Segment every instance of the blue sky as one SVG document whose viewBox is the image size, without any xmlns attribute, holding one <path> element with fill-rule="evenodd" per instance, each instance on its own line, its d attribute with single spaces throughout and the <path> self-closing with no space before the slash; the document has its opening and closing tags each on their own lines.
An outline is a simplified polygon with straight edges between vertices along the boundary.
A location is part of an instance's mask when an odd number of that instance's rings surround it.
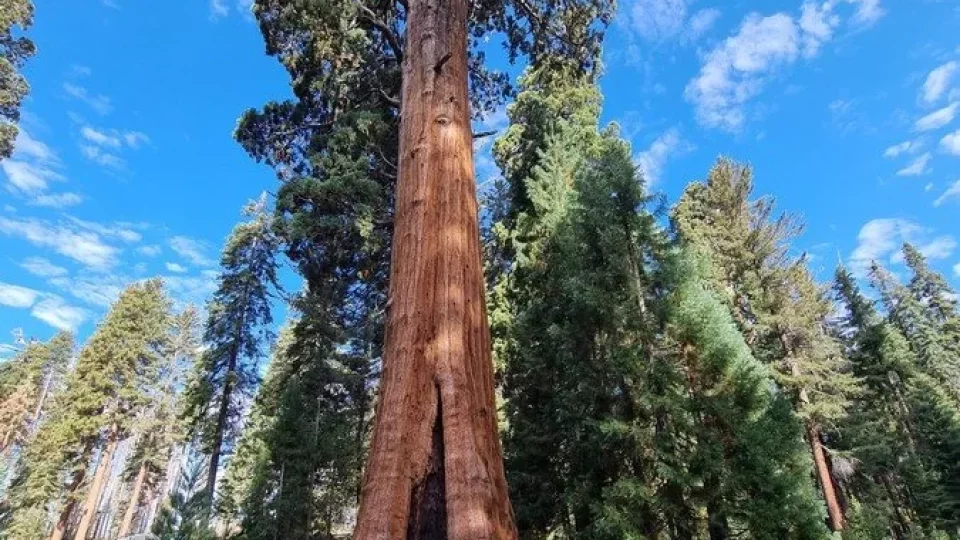
<svg viewBox="0 0 960 540">
<path fill-rule="evenodd" d="M 703 0 L 623 0 L 605 46 L 604 121 L 616 121 L 633 144 L 637 162 L 672 204 L 688 181 L 702 179 L 719 154 L 755 165 L 757 194 L 775 195 L 781 208 L 804 216 L 808 229 L 796 247 L 810 253 L 819 276 L 827 280 L 839 255 L 857 269 L 874 257 L 901 271 L 895 252 L 902 240 L 914 241 L 927 253 L 935 267 L 960 283 L 960 218 L 960 8 L 949 0 L 782 0 L 722 2 Z M 73 328 L 85 337 L 121 288 L 133 280 L 160 275 L 179 302 L 201 302 L 213 289 L 218 252 L 245 202 L 276 186 L 271 171 L 252 162 L 230 138 L 241 111 L 289 95 L 287 78 L 277 62 L 265 56 L 259 31 L 249 15 L 249 1 L 36 0 L 36 25 L 29 31 L 40 52 L 25 69 L 33 90 L 24 107 L 23 132 L 13 158 L 0 164 L 0 344 L 15 327 L 43 340 L 57 328 Z M 496 173 L 481 155 L 477 160 L 480 180 Z M 485 120 L 486 127 L 502 128 L 506 119 L 502 111 Z"/>
</svg>

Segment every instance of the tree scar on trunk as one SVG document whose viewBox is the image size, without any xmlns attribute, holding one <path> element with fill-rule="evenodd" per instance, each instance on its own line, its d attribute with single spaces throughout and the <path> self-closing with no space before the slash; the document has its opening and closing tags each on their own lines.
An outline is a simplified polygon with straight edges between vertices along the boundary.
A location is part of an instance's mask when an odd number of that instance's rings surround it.
<svg viewBox="0 0 960 540">
<path fill-rule="evenodd" d="M 447 540 L 447 523 L 442 409 L 442 399 L 439 386 L 436 390 L 437 402 L 436 417 L 432 432 L 432 444 L 427 471 L 422 480 L 413 486 L 410 497 L 410 512 L 406 536 L 410 540 Z"/>
</svg>

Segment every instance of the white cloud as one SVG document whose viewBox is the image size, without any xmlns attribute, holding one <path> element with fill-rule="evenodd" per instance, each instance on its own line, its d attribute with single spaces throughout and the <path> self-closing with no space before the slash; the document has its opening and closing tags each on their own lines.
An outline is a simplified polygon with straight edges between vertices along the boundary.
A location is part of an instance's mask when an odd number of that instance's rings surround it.
<svg viewBox="0 0 960 540">
<path fill-rule="evenodd" d="M 882 8 L 880 0 L 845 0 L 849 3 L 857 5 L 857 10 L 853 18 L 854 23 L 863 26 L 870 26 L 876 22 L 885 15 L 886 11 Z"/>
<path fill-rule="evenodd" d="M 84 77 L 92 75 L 92 69 L 87 66 L 79 64 L 74 64 L 71 68 L 72 74 L 79 77 Z"/>
<path fill-rule="evenodd" d="M 627 23 L 630 29 L 643 39 L 650 41 L 666 41 L 674 39 L 689 42 L 694 41 L 711 29 L 722 14 L 718 9 L 712 8 L 698 10 L 688 18 L 688 14 L 691 0 L 635 0 L 627 12 Z"/>
<path fill-rule="evenodd" d="M 960 263 L 955 264 L 953 267 L 954 274 L 960 277 Z"/>
<path fill-rule="evenodd" d="M 632 29 L 644 38 L 652 40 L 663 40 L 677 36 L 683 27 L 687 12 L 687 0 L 637 0 L 633 3 L 630 13 L 630 24 Z"/>
<path fill-rule="evenodd" d="M 134 149 L 139 148 L 140 144 L 149 143 L 150 139 L 145 133 L 138 131 L 128 131 L 123 134 L 124 142 L 130 147 Z"/>
<path fill-rule="evenodd" d="M 122 275 L 110 274 L 88 274 L 74 278 L 64 277 L 55 277 L 48 282 L 87 304 L 103 308 L 109 307 L 119 296 L 126 286 L 135 280 Z"/>
<path fill-rule="evenodd" d="M 167 262 L 165 265 L 167 269 L 172 272 L 179 273 L 183 273 L 187 272 L 187 268 L 179 264 L 171 262 Z"/>
<path fill-rule="evenodd" d="M 832 39 L 843 19 L 833 11 L 842 0 L 828 0 L 821 2 L 809 0 L 802 5 L 799 19 L 782 12 L 763 17 L 757 12 L 748 14 L 735 34 L 729 37 L 705 55 L 698 76 L 689 82 L 685 90 L 685 98 L 694 105 L 698 121 L 705 126 L 736 132 L 744 125 L 747 115 L 746 105 L 756 98 L 778 70 L 794 63 L 802 56 L 809 59 L 817 55 L 825 43 Z M 856 24 L 866 25 L 877 20 L 883 13 L 878 0 L 843 0 L 848 4 L 856 4 L 857 10 L 852 19 Z"/>
<path fill-rule="evenodd" d="M 63 208 L 77 205 L 83 202 L 84 198 L 78 194 L 70 192 L 47 194 L 40 194 L 30 201 L 30 205 L 57 208 Z"/>
<path fill-rule="evenodd" d="M 142 255 L 150 257 L 154 257 L 160 254 L 161 250 L 160 246 L 154 245 L 149 245 L 145 246 L 137 247 L 136 252 Z"/>
<path fill-rule="evenodd" d="M 106 146 L 114 148 L 119 148 L 121 145 L 121 140 L 116 136 L 107 134 L 89 126 L 84 126 L 81 130 L 81 134 L 83 138 L 95 144 L 102 146 Z"/>
<path fill-rule="evenodd" d="M 711 29 L 719 19 L 721 15 L 720 10 L 712 8 L 702 9 L 694 13 L 690 18 L 688 22 L 688 36 L 691 41 L 697 39 Z"/>
<path fill-rule="evenodd" d="M 27 308 L 33 305 L 40 294 L 38 291 L 24 287 L 0 282 L 0 305 L 3 305 L 16 308 Z"/>
<path fill-rule="evenodd" d="M 109 225 L 105 225 L 100 223 L 92 222 L 69 216 L 68 219 L 73 223 L 81 228 L 88 230 L 107 237 L 117 238 L 126 242 L 133 243 L 139 242 L 142 238 L 141 234 L 129 228 L 130 223 L 116 223 Z"/>
<path fill-rule="evenodd" d="M 664 168 L 671 156 L 692 150 L 692 145 L 681 137 L 679 129 L 674 127 L 661 134 L 647 149 L 637 154 L 635 160 L 649 186 L 655 184 L 659 181 Z"/>
<path fill-rule="evenodd" d="M 89 313 L 84 309 L 66 304 L 61 297 L 50 295 L 43 299 L 33 307 L 31 314 L 36 318 L 47 323 L 53 327 L 64 330 L 74 330 L 88 318 Z"/>
<path fill-rule="evenodd" d="M 200 266 L 209 266 L 215 263 L 207 257 L 208 245 L 204 242 L 184 236 L 175 236 L 170 239 L 169 243 L 171 248 L 175 252 L 193 264 Z"/>
<path fill-rule="evenodd" d="M 63 176 L 54 169 L 60 168 L 60 161 L 55 152 L 42 142 L 33 138 L 28 131 L 21 127 L 14 143 L 14 153 L 11 159 L 3 160 L 0 165 L 7 179 L 8 190 L 27 195 L 34 195 L 42 193 L 46 190 L 51 182 L 64 180 Z"/>
<path fill-rule="evenodd" d="M 796 60 L 800 50 L 800 31 L 791 17 L 783 13 L 762 17 L 755 13 L 747 16 L 737 33 L 707 54 L 698 76 L 687 84 L 685 98 L 694 103 L 698 119 L 703 125 L 734 131 L 738 130 L 745 121 L 744 105 L 760 92 L 770 71 Z"/>
<path fill-rule="evenodd" d="M 919 150 L 923 145 L 922 141 L 918 140 L 907 141 L 888 147 L 884 152 L 884 157 L 889 158 L 894 158 L 905 153 L 913 153 Z"/>
<path fill-rule="evenodd" d="M 957 130 L 946 135 L 941 139 L 940 144 L 943 149 L 949 153 L 960 157 L 960 129 Z"/>
<path fill-rule="evenodd" d="M 64 83 L 63 87 L 65 92 L 71 97 L 76 99 L 84 103 L 93 109 L 99 114 L 104 115 L 111 112 L 112 107 L 110 98 L 104 95 L 93 95 L 88 92 L 86 88 L 69 83 Z"/>
<path fill-rule="evenodd" d="M 115 264 L 119 250 L 101 240 L 99 236 L 95 233 L 68 227 L 62 224 L 56 225 L 33 219 L 18 220 L 0 217 L 0 233 L 20 237 L 37 246 L 48 247 L 61 254 L 92 268 L 99 269 L 105 269 Z"/>
<path fill-rule="evenodd" d="M 55 164 L 59 162 L 57 155 L 44 143 L 35 139 L 22 127 L 20 126 L 14 146 L 18 155 L 28 157 L 50 164 Z"/>
<path fill-rule="evenodd" d="M 865 275 L 872 261 L 888 261 L 894 263 L 902 262 L 901 246 L 907 242 L 912 243 L 927 257 L 933 259 L 942 259 L 950 256 L 957 244 L 952 237 L 944 235 L 933 236 L 933 230 L 908 220 L 896 218 L 872 219 L 862 227 L 858 236 L 858 244 L 850 258 L 851 271 L 860 276 Z"/>
<path fill-rule="evenodd" d="M 927 152 L 913 160 L 909 165 L 899 170 L 896 174 L 899 176 L 919 176 L 929 173 L 928 164 L 932 157 L 930 152 Z"/>
<path fill-rule="evenodd" d="M 87 145 L 82 145 L 81 150 L 84 156 L 94 162 L 107 167 L 115 169 L 122 169 L 125 163 L 123 159 L 111 153 L 106 152 L 95 146 Z"/>
<path fill-rule="evenodd" d="M 954 102 L 949 105 L 931 113 L 917 120 L 914 127 L 915 131 L 928 131 L 938 129 L 952 122 L 956 114 L 959 103 Z"/>
<path fill-rule="evenodd" d="M 810 1 L 803 3 L 799 24 L 803 34 L 803 55 L 808 58 L 814 57 L 819 52 L 821 45 L 831 39 L 835 30 L 840 24 L 840 17 L 832 11 L 833 5 L 829 1 L 822 4 Z"/>
<path fill-rule="evenodd" d="M 0 162 L 0 166 L 6 175 L 8 182 L 8 188 L 24 194 L 36 194 L 41 193 L 47 189 L 51 181 L 64 180 L 61 175 L 41 164 L 9 159 Z"/>
<path fill-rule="evenodd" d="M 55 265 L 45 258 L 39 257 L 30 257 L 23 261 L 20 266 L 32 274 L 42 277 L 59 277 L 67 274 L 67 269 Z"/>
<path fill-rule="evenodd" d="M 227 16 L 229 12 L 229 7 L 225 4 L 224 0 L 210 0 L 210 14 L 211 18 L 215 19 Z"/>
<path fill-rule="evenodd" d="M 955 73 L 959 67 L 957 61 L 950 61 L 938 67 L 929 73 L 925 81 L 921 98 L 925 103 L 930 104 L 934 103 L 941 97 L 948 88 Z"/>
<path fill-rule="evenodd" d="M 960 180 L 957 180 L 939 197 L 934 201 L 934 206 L 937 207 L 941 206 L 943 203 L 951 199 L 960 198 Z"/>
</svg>

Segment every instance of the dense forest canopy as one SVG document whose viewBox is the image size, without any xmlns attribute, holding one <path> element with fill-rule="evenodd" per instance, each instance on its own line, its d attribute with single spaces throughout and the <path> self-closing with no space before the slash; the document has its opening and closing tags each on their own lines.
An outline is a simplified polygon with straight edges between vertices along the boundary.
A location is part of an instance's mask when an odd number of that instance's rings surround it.
<svg viewBox="0 0 960 540">
<path fill-rule="evenodd" d="M 216 282 L 201 306 L 180 302 L 177 279 L 132 279 L 124 283 L 89 337 L 64 330 L 45 340 L 19 340 L 0 367 L 0 540 L 119 538 L 277 540 L 356 538 L 502 539 L 801 540 L 960 539 L 960 296 L 923 246 L 903 241 L 892 261 L 863 252 L 824 275 L 803 248 L 804 219 L 755 189 L 763 171 L 739 157 L 719 157 L 672 201 L 659 191 L 648 157 L 638 156 L 621 124 L 603 121 L 604 38 L 618 11 L 609 0 L 253 0 L 251 10 L 269 56 L 289 77 L 290 96 L 239 110 L 233 138 L 250 159 L 269 168 L 277 181 L 248 203 L 213 264 L 193 246 L 179 244 Z M 31 0 L 0 0 L 0 160 L 29 138 L 18 131 L 28 87 L 20 70 L 34 53 Z M 800 24 L 805 50 L 816 52 L 839 24 L 837 2 L 806 3 Z M 474 151 L 488 152 L 497 175 L 480 186 L 475 180 Z M 504 110 L 505 129 L 485 133 L 476 126 Z M 140 139 L 129 133 L 115 143 L 135 147 Z M 943 95 L 929 79 L 924 99 Z M 866 18 L 869 2 L 848 1 Z"/>
</svg>

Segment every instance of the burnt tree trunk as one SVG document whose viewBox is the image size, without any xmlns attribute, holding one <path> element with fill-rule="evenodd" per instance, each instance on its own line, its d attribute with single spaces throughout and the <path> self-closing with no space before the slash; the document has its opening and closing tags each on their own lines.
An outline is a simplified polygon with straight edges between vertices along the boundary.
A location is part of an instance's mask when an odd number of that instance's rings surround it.
<svg viewBox="0 0 960 540">
<path fill-rule="evenodd" d="M 399 169 L 382 383 L 355 536 L 355 540 L 452 539 L 458 540 L 513 539 L 517 537 L 506 484 L 497 429 L 489 329 L 486 317 L 473 164 L 467 73 L 467 34 L 468 2 L 464 0 L 409 0 L 404 59 Z"/>
</svg>

